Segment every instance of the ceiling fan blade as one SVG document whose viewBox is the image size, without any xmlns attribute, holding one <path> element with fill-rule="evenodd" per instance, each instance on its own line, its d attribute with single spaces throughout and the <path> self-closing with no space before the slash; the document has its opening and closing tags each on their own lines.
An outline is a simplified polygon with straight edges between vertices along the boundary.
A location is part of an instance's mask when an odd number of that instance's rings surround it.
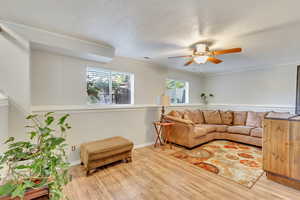
<svg viewBox="0 0 300 200">
<path fill-rule="evenodd" d="M 224 54 L 237 53 L 242 51 L 242 49 L 240 48 L 232 48 L 234 49 L 230 49 L 222 50 L 212 51 L 212 54 L 215 55 L 220 55 Z"/>
<path fill-rule="evenodd" d="M 208 56 L 207 61 L 209 61 L 215 64 L 219 64 L 219 63 L 223 62 L 223 61 L 214 57 L 209 57 Z"/>
<path fill-rule="evenodd" d="M 195 61 L 191 60 L 187 62 L 183 65 L 186 66 L 187 66 L 193 63 Z"/>
<path fill-rule="evenodd" d="M 188 58 L 193 56 L 191 55 L 186 55 L 182 56 L 178 56 L 168 57 L 169 59 L 176 58 Z"/>
</svg>

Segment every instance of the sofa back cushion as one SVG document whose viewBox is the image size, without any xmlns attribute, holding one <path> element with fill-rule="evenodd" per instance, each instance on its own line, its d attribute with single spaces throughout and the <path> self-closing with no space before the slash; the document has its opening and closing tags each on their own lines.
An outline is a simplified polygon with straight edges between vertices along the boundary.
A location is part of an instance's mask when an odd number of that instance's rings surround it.
<svg viewBox="0 0 300 200">
<path fill-rule="evenodd" d="M 204 116 L 205 122 L 205 123 L 210 124 L 222 124 L 222 121 L 221 116 L 219 110 L 204 110 L 206 111 L 202 111 Z"/>
<path fill-rule="evenodd" d="M 182 119 L 183 117 L 183 112 L 174 110 L 173 110 L 169 112 L 168 115 L 174 117 Z"/>
<path fill-rule="evenodd" d="M 247 126 L 248 126 L 260 128 L 262 127 L 262 123 L 264 118 L 267 114 L 267 112 L 257 112 L 249 111 L 247 115 L 246 127 Z"/>
<path fill-rule="evenodd" d="M 196 124 L 202 124 L 204 123 L 204 119 L 202 111 L 198 110 L 185 110 L 183 115 L 183 119 L 190 120 Z"/>
<path fill-rule="evenodd" d="M 234 111 L 233 114 L 233 125 L 238 126 L 244 126 L 246 123 L 247 115 L 247 111 Z"/>
<path fill-rule="evenodd" d="M 271 118 L 286 119 L 287 119 L 292 116 L 294 116 L 288 112 L 276 112 L 273 111 L 269 112 L 266 116 L 266 117 Z"/>
<path fill-rule="evenodd" d="M 220 113 L 223 124 L 228 125 L 232 125 L 233 123 L 233 112 L 231 111 L 220 111 Z"/>
</svg>

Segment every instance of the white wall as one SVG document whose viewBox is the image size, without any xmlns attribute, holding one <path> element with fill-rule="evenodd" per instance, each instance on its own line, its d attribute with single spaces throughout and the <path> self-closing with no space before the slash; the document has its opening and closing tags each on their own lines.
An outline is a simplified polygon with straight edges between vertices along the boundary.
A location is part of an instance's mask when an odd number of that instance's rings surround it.
<svg viewBox="0 0 300 200">
<path fill-rule="evenodd" d="M 2 26 L 3 31 L 0 34 L 0 89 L 5 95 L 9 97 L 10 104 L 9 105 L 9 134 L 12 136 L 25 136 L 25 131 L 24 127 L 25 121 L 24 119 L 28 112 L 29 113 L 31 108 L 30 79 L 30 51 L 29 42 L 22 38 L 17 34 L 6 27 Z"/>
<path fill-rule="evenodd" d="M 57 113 L 71 113 L 70 121 L 72 128 L 69 134 L 68 140 L 70 145 L 76 145 L 77 147 L 84 142 L 115 136 L 123 136 L 133 141 L 137 145 L 145 144 L 153 142 L 155 133 L 153 127 L 152 122 L 159 119 L 160 108 L 154 105 L 157 99 L 163 92 L 166 78 L 171 78 L 189 81 L 190 85 L 190 102 L 195 104 L 200 102 L 199 96 L 200 92 L 204 89 L 201 80 L 198 75 L 159 67 L 154 64 L 122 57 L 116 57 L 112 62 L 107 64 L 92 62 L 88 61 L 41 51 L 33 51 L 31 59 L 32 63 L 32 102 L 35 110 L 51 111 L 56 109 L 48 105 L 55 105 L 61 109 L 75 108 L 64 111 L 60 111 Z M 136 106 L 118 109 L 114 108 L 108 109 L 97 109 L 91 110 L 85 109 L 86 103 L 86 66 L 100 67 L 123 72 L 130 72 L 134 74 L 135 78 L 135 102 Z M 78 147 L 76 152 L 71 152 L 71 161 L 79 160 Z M 191 107 L 195 108 L 200 105 L 192 105 Z M 179 107 L 175 109 L 183 109 L 186 107 Z"/>
<path fill-rule="evenodd" d="M 165 82 L 166 78 L 172 78 L 182 80 L 190 81 L 190 103 L 200 103 L 199 95 L 203 88 L 202 82 L 198 75 L 186 72 L 175 70 L 169 70 L 150 63 L 122 57 L 117 57 L 111 62 L 107 64 L 88 61 L 41 51 L 32 51 L 32 105 L 86 105 L 86 66 L 99 67 L 124 72 L 130 72 L 134 74 L 135 80 L 135 104 L 156 104 L 156 97 L 162 94 L 164 90 Z"/>
<path fill-rule="evenodd" d="M 205 85 L 206 91 L 215 95 L 215 98 L 210 99 L 210 103 L 215 104 L 227 104 L 262 105 L 271 106 L 271 105 L 287 107 L 295 107 L 297 67 L 296 65 L 285 65 L 283 66 L 279 66 L 269 67 L 265 69 L 249 71 L 230 73 L 219 75 L 205 77 Z"/>
<path fill-rule="evenodd" d="M 0 154 L 4 149 L 4 145 L 2 145 L 5 140 L 7 139 L 8 135 L 8 102 L 7 97 L 6 97 L 0 93 L 0 145 Z"/>
<path fill-rule="evenodd" d="M 29 43 L 23 40 L 19 40 L 18 36 L 7 32 L 5 30 L 0 33 L 0 88 L 6 95 L 10 97 L 10 101 L 14 104 L 21 109 L 28 111 L 30 108 L 31 103 L 30 100 L 30 54 Z"/>
</svg>

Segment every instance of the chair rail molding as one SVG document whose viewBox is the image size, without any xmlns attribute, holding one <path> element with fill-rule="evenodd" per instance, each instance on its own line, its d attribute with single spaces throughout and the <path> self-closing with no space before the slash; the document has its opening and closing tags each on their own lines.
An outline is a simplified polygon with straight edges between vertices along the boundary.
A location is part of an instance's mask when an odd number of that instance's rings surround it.
<svg viewBox="0 0 300 200">
<path fill-rule="evenodd" d="M 48 105 L 36 106 L 32 106 L 31 109 L 33 113 L 38 113 L 51 112 L 64 113 L 68 112 L 69 113 L 77 113 L 98 112 L 120 112 L 125 111 L 144 110 L 148 110 L 159 111 L 161 108 L 161 106 L 156 104 L 136 104 L 134 105 Z M 171 109 L 184 109 L 189 108 L 191 109 L 196 108 L 200 109 L 204 108 L 204 104 L 174 104 L 170 106 L 166 109 L 170 110 Z"/>
<path fill-rule="evenodd" d="M 33 113 L 57 112 L 58 113 L 80 113 L 101 112 L 117 112 L 147 110 L 158 111 L 161 109 L 161 105 L 151 104 L 136 104 L 134 105 L 50 105 L 32 106 L 31 109 Z M 292 105 L 275 105 L 271 104 L 267 105 L 243 104 L 210 104 L 206 105 L 199 103 L 197 104 L 174 104 L 167 107 L 167 110 L 178 109 L 180 110 L 185 109 L 216 109 L 225 110 L 229 109 L 234 110 L 241 110 L 262 111 L 270 111 L 287 112 L 294 113 L 296 107 Z M 1 99 L 0 104 L 1 106 Z"/>
<path fill-rule="evenodd" d="M 209 109 L 220 109 L 224 110 L 228 109 L 235 110 L 240 111 L 238 110 L 244 111 L 248 110 L 253 111 L 272 111 L 283 112 L 287 112 L 294 113 L 295 111 L 295 106 L 293 105 L 279 105 L 269 104 L 265 105 L 253 104 L 228 104 L 216 103 L 212 103 L 214 104 L 210 104 L 206 105 L 206 108 Z"/>
</svg>

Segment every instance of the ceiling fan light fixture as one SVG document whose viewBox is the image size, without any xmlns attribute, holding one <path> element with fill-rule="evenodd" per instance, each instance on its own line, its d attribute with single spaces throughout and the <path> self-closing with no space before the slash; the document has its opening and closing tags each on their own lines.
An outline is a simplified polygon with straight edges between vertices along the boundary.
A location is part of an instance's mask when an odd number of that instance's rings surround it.
<svg viewBox="0 0 300 200">
<path fill-rule="evenodd" d="M 195 63 L 199 64 L 203 64 L 207 62 L 208 56 L 195 56 L 193 59 Z"/>
<path fill-rule="evenodd" d="M 207 48 L 208 47 L 204 44 L 197 44 L 196 47 L 195 46 L 197 52 L 206 52 Z"/>
</svg>

